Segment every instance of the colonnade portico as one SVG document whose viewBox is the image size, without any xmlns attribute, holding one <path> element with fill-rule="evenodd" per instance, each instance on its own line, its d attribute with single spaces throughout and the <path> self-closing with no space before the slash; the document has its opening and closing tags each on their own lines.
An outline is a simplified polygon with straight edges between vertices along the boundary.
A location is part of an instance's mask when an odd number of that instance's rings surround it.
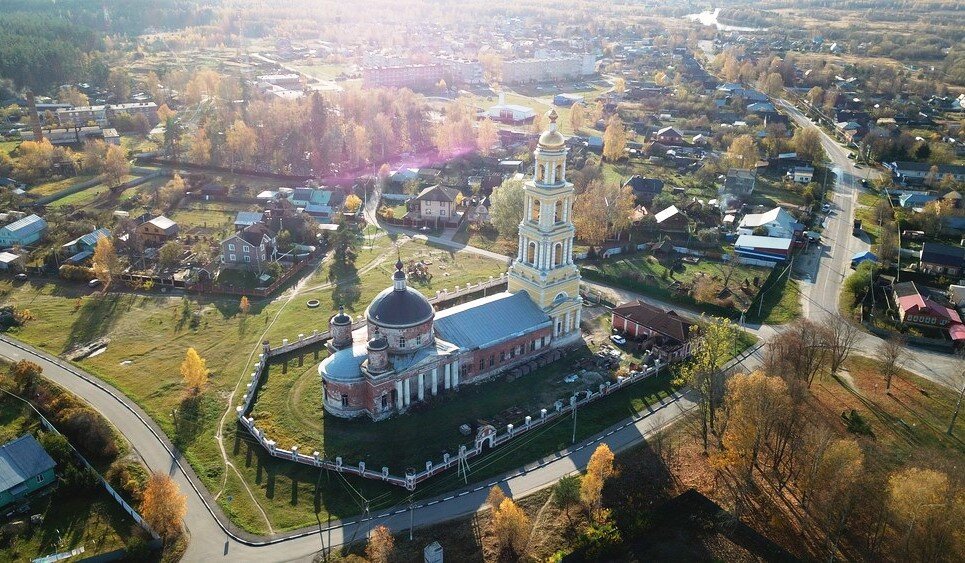
<svg viewBox="0 0 965 563">
<path fill-rule="evenodd" d="M 444 390 L 455 389 L 459 387 L 459 362 L 457 358 L 456 360 L 434 368 L 426 372 L 420 372 L 416 375 L 397 380 L 395 384 L 396 398 L 395 405 L 396 409 L 401 410 L 411 405 L 412 399 L 412 385 L 416 385 L 415 395 L 418 401 L 424 401 L 426 396 L 427 380 L 428 375 L 429 391 L 432 396 L 437 396 L 439 392 L 440 368 L 443 374 L 442 381 Z"/>
</svg>

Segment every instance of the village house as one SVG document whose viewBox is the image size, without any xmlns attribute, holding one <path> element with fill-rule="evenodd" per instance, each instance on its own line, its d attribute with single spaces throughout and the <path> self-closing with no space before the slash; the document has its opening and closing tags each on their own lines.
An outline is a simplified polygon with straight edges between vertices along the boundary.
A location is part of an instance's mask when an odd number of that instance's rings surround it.
<svg viewBox="0 0 965 563">
<path fill-rule="evenodd" d="M 669 126 L 660 129 L 656 132 L 652 140 L 667 146 L 678 146 L 684 144 L 683 137 L 681 133 L 674 128 Z"/>
<path fill-rule="evenodd" d="M 674 311 L 666 311 L 638 300 L 622 304 L 612 309 L 612 328 L 629 339 L 640 341 L 645 348 L 651 349 L 650 344 L 658 350 L 661 361 L 674 361 L 686 358 L 690 353 L 690 342 L 694 327 L 694 323 L 687 321 Z"/>
<path fill-rule="evenodd" d="M 0 247 L 23 246 L 29 245 L 39 241 L 43 238 L 48 226 L 44 219 L 35 214 L 31 214 L 0 228 Z"/>
<path fill-rule="evenodd" d="M 221 242 L 221 263 L 226 268 L 260 272 L 264 270 L 265 265 L 273 259 L 275 250 L 275 234 L 262 223 L 255 223 L 230 236 Z"/>
<path fill-rule="evenodd" d="M 945 299 L 941 294 L 926 287 L 919 287 L 914 281 L 895 283 L 892 288 L 900 319 L 902 323 L 926 327 L 946 329 L 953 340 L 957 342 L 965 340 L 965 327 L 962 323 L 961 317 L 952 304 Z"/>
<path fill-rule="evenodd" d="M 814 168 L 810 166 L 795 166 L 788 174 L 794 182 L 804 184 L 810 183 L 813 179 L 814 172 Z"/>
<path fill-rule="evenodd" d="M 737 232 L 742 235 L 762 234 L 763 236 L 779 238 L 794 238 L 804 232 L 804 225 L 796 221 L 788 211 L 781 207 L 777 207 L 764 213 L 747 214 L 740 221 Z"/>
<path fill-rule="evenodd" d="M 664 181 L 656 178 L 645 178 L 638 175 L 633 175 L 622 185 L 625 187 L 630 186 L 637 202 L 646 205 L 652 203 L 653 199 L 663 191 L 664 185 Z"/>
<path fill-rule="evenodd" d="M 435 185 L 424 189 L 414 198 L 409 201 L 409 218 L 427 221 L 440 221 L 446 223 L 454 222 L 456 213 L 457 201 L 461 192 L 457 189 Z"/>
<path fill-rule="evenodd" d="M 929 242 L 924 242 L 919 256 L 920 270 L 929 274 L 958 276 L 965 272 L 965 247 Z"/>
<path fill-rule="evenodd" d="M 748 196 L 752 194 L 756 183 L 756 171 L 752 170 L 736 169 L 728 169 L 722 193 L 731 194 L 742 197 Z"/>
<path fill-rule="evenodd" d="M 98 228 L 93 231 L 64 244 L 61 248 L 61 251 L 70 257 L 66 260 L 70 263 L 79 263 L 92 256 L 95 249 L 100 238 L 111 238 L 111 231 L 106 228 Z"/>
<path fill-rule="evenodd" d="M 137 226 L 136 231 L 137 235 L 146 247 L 163 245 L 164 243 L 177 237 L 179 230 L 178 224 L 174 221 L 162 215 L 144 222 Z"/>
<path fill-rule="evenodd" d="M 234 227 L 236 231 L 240 231 L 255 224 L 262 222 L 265 214 L 261 212 L 239 211 L 234 222 Z"/>
<path fill-rule="evenodd" d="M 11 271 L 15 271 L 22 270 L 24 266 L 24 256 L 14 253 L 6 251 L 0 251 L 0 270 Z"/>
<path fill-rule="evenodd" d="M 0 509 L 20 500 L 41 489 L 54 484 L 56 480 L 55 471 L 55 462 L 32 435 L 28 434 L 0 446 Z"/>
<path fill-rule="evenodd" d="M 689 218 L 685 215 L 675 206 L 671 206 L 659 212 L 654 215 L 658 229 L 662 232 L 671 232 L 684 233 L 689 232 L 690 222 Z"/>
</svg>

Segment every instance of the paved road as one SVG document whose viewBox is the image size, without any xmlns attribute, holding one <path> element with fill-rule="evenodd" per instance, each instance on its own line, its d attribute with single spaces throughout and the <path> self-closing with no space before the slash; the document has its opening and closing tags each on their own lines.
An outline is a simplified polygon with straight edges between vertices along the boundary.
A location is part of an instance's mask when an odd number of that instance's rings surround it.
<svg viewBox="0 0 965 563">
<path fill-rule="evenodd" d="M 818 322 L 828 314 L 837 312 L 843 280 L 851 273 L 850 260 L 856 253 L 870 248 L 866 237 L 860 239 L 852 234 L 853 223 L 858 194 L 862 188 L 860 180 L 877 176 L 878 172 L 866 167 L 858 167 L 848 156 L 849 152 L 786 100 L 778 100 L 779 105 L 783 107 L 799 126 L 817 129 L 821 135 L 821 141 L 836 177 L 832 187 L 832 209 L 825 222 L 821 244 L 801 258 L 802 264 L 795 268 L 801 286 L 804 316 Z M 908 348 L 902 366 L 930 380 L 956 390 L 961 389 L 963 365 L 960 360 L 952 355 L 915 348 Z M 863 332 L 856 347 L 862 355 L 873 356 L 882 339 Z"/>
<path fill-rule="evenodd" d="M 70 366 L 45 353 L 0 335 L 0 355 L 11 360 L 29 359 L 42 365 L 45 376 L 85 399 L 114 424 L 152 471 L 170 473 L 187 497 L 187 514 L 185 521 L 191 540 L 184 561 L 283 561 L 310 560 L 326 544 L 340 545 L 353 537 L 364 537 L 371 526 L 383 524 L 398 532 L 409 526 L 410 513 L 404 507 L 374 513 L 364 521 L 334 522 L 329 532 L 317 528 L 304 530 L 273 540 L 252 537 L 249 541 L 229 535 L 218 520 L 227 521 L 217 507 L 212 505 L 189 465 L 181 462 L 170 444 L 148 416 L 116 390 L 76 367 Z M 411 517 L 416 527 L 438 523 L 476 512 L 484 503 L 489 488 L 498 482 L 516 498 L 552 485 L 562 476 L 584 469 L 597 442 L 605 442 L 615 451 L 624 450 L 671 423 L 696 405 L 690 396 L 678 394 L 648 408 L 641 416 L 627 419 L 570 449 L 540 460 L 508 473 L 423 502 L 414 507 Z M 761 362 L 758 350 L 742 361 L 744 368 L 751 369 Z"/>
</svg>

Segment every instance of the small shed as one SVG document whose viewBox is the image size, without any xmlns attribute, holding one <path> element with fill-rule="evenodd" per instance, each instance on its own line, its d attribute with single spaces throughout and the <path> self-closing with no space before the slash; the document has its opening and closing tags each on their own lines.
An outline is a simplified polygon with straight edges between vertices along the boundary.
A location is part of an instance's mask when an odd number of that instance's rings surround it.
<svg viewBox="0 0 965 563">
<path fill-rule="evenodd" d="M 856 268 L 862 263 L 868 261 L 873 263 L 877 263 L 878 259 L 876 255 L 869 251 L 864 251 L 855 254 L 851 260 L 851 267 Z"/>
</svg>

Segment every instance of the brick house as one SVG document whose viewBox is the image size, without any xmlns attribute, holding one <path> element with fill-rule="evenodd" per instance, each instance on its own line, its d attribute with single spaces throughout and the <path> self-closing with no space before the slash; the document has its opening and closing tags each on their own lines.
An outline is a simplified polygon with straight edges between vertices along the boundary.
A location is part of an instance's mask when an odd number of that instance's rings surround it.
<svg viewBox="0 0 965 563">
<path fill-rule="evenodd" d="M 139 224 L 136 229 L 136 233 L 145 246 L 161 246 L 166 242 L 177 237 L 179 230 L 178 224 L 174 221 L 162 215 Z"/>
<path fill-rule="evenodd" d="M 262 223 L 255 223 L 230 236 L 221 242 L 221 262 L 224 268 L 241 269 L 257 272 L 263 271 L 266 264 L 273 259 L 275 247 L 275 234 Z"/>
<path fill-rule="evenodd" d="M 693 331 L 694 323 L 688 321 L 673 311 L 666 311 L 638 300 L 619 305 L 612 310 L 612 327 L 631 340 L 640 341 L 642 346 L 648 348 L 657 347 L 662 361 L 673 361 L 685 358 L 690 355 L 690 341 Z"/>
<path fill-rule="evenodd" d="M 961 317 L 952 304 L 941 294 L 926 287 L 920 287 L 913 282 L 903 282 L 892 285 L 894 299 L 898 309 L 899 318 L 903 324 L 935 328 L 943 328 L 947 330 L 951 339 L 957 342 L 965 340 L 965 328 Z"/>
</svg>

